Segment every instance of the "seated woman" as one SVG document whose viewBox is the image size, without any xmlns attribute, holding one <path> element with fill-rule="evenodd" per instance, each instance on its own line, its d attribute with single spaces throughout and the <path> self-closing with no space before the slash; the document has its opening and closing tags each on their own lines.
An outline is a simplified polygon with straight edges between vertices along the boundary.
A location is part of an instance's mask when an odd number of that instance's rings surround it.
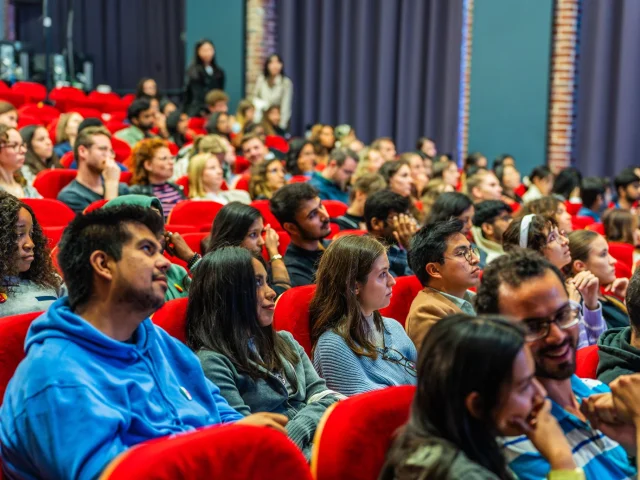
<svg viewBox="0 0 640 480">
<path fill-rule="evenodd" d="M 33 187 L 28 185 L 21 172 L 22 167 L 25 161 L 25 157 L 26 145 L 23 143 L 22 138 L 17 130 L 4 124 L 0 124 L 0 190 L 8 192 L 18 198 L 41 198 L 39 192 Z"/>
<path fill-rule="evenodd" d="M 455 161 L 449 159 L 443 155 L 433 164 L 433 179 L 442 179 L 443 182 L 451 187 L 455 190 L 457 189 L 461 174 Z"/>
<path fill-rule="evenodd" d="M 475 212 L 475 208 L 472 201 L 467 195 L 457 192 L 445 192 L 440 194 L 432 206 L 426 221 L 426 226 L 437 222 L 449 220 L 453 218 L 457 219 L 463 222 L 463 230 L 461 233 L 466 236 L 470 234 L 473 224 L 473 219 Z"/>
<path fill-rule="evenodd" d="M 326 166 L 329 160 L 329 155 L 335 146 L 335 135 L 333 126 L 324 124 L 317 124 L 312 127 L 310 139 L 314 145 L 315 149 L 317 165 Z"/>
<path fill-rule="evenodd" d="M 54 148 L 54 151 L 58 157 L 62 157 L 66 153 L 72 151 L 78 134 L 78 128 L 80 124 L 84 119 L 79 113 L 73 112 L 62 114 L 59 118 L 56 130 L 56 144 Z"/>
<path fill-rule="evenodd" d="M 277 159 L 271 159 L 256 165 L 252 168 L 251 173 L 249 192 L 252 199 L 255 200 L 270 199 L 276 191 L 285 185 L 285 171 L 281 161 Z"/>
<path fill-rule="evenodd" d="M 584 474 L 576 469 L 570 446 L 558 423 L 551 413 L 551 401 L 545 401 L 546 390 L 535 378 L 534 360 L 526 342 L 526 335 L 514 324 L 498 318 L 455 315 L 436 323 L 423 342 L 418 363 L 418 384 L 409 419 L 392 445 L 379 479 L 386 480 L 429 479 L 452 479 L 514 480 L 515 476 L 510 470 L 496 437 L 526 434 L 533 445 L 550 464 L 552 474 L 565 475 L 560 478 L 575 480 L 584 478 Z"/>
<path fill-rule="evenodd" d="M 248 193 L 242 190 L 222 190 L 224 182 L 224 173 L 221 164 L 220 158 L 224 154 L 200 153 L 193 156 L 190 160 L 188 169 L 189 187 L 189 198 L 193 200 L 202 200 L 213 201 L 225 205 L 230 202 L 236 201 L 249 204 L 251 200 Z"/>
<path fill-rule="evenodd" d="M 572 261 L 568 240 L 564 233 L 559 230 L 553 218 L 540 215 L 529 214 L 522 218 L 514 220 L 505 231 L 503 235 L 503 246 L 506 253 L 510 252 L 520 248 L 527 248 L 538 252 L 559 270 L 566 272 Z M 607 328 L 603 313 L 602 305 L 598 300 L 600 283 L 598 277 L 587 270 L 574 274 L 570 274 L 565 283 L 571 303 L 575 309 L 579 311 L 579 336 L 577 348 L 597 344 L 599 337 Z"/>
<path fill-rule="evenodd" d="M 165 231 L 163 237 L 159 239 L 164 248 L 171 255 L 185 262 L 190 272 L 193 273 L 200 261 L 201 256 L 192 250 L 187 244 L 180 234 L 167 231 Z M 168 288 L 165 294 L 166 301 L 187 296 L 191 282 L 188 272 L 182 267 L 172 263 L 166 273 Z M 109 208 L 121 205 L 136 205 L 154 210 L 160 215 L 162 215 L 162 206 L 159 199 L 149 196 L 132 194 L 134 195 L 123 195 L 106 203 L 102 208 Z"/>
<path fill-rule="evenodd" d="M 571 275 L 575 275 L 583 271 L 587 270 L 597 277 L 600 285 L 605 288 L 599 291 L 599 300 L 602 305 L 602 314 L 609 328 L 616 328 L 629 326 L 629 320 L 627 308 L 623 303 L 629 282 L 628 278 L 616 278 L 615 265 L 617 260 L 609 254 L 609 247 L 604 237 L 598 233 L 588 230 L 578 230 L 568 234 L 569 246 L 572 263 L 567 269 Z"/>
<path fill-rule="evenodd" d="M 131 159 L 133 173 L 131 193 L 157 197 L 160 200 L 165 218 L 169 215 L 174 206 L 180 201 L 186 199 L 181 187 L 168 181 L 174 176 L 174 158 L 164 140 L 156 138 L 142 140 L 132 148 Z"/>
<path fill-rule="evenodd" d="M 288 132 L 280 126 L 281 120 L 281 111 L 279 105 L 270 105 L 264 112 L 262 118 L 261 123 L 265 130 L 266 135 L 270 135 L 279 136 L 284 138 L 288 138 L 289 136 Z"/>
<path fill-rule="evenodd" d="M 18 113 L 16 107 L 10 103 L 5 101 L 0 101 L 0 123 L 12 128 L 17 129 L 18 127 Z"/>
<path fill-rule="evenodd" d="M 628 265 L 634 270 L 637 263 L 640 259 L 640 253 L 637 248 L 640 247 L 640 229 L 638 216 L 633 214 L 629 210 L 619 209 L 610 209 L 605 212 L 602 217 L 602 221 L 607 241 L 612 242 L 625 243 L 634 247 L 633 256 L 633 265 Z"/>
<path fill-rule="evenodd" d="M 201 251 L 208 252 L 213 251 L 225 246 L 235 246 L 245 248 L 255 255 L 261 255 L 264 246 L 269 256 L 269 267 L 267 268 L 269 283 L 276 292 L 278 296 L 291 287 L 290 279 L 282 257 L 278 252 L 279 240 L 278 234 L 268 225 L 264 226 L 264 220 L 260 212 L 255 207 L 236 202 L 232 202 L 224 206 L 215 217 L 210 234 L 204 242 L 204 247 Z M 264 231 L 265 237 L 261 237 Z"/>
<path fill-rule="evenodd" d="M 287 171 L 290 176 L 306 176 L 310 178 L 315 169 L 316 157 L 314 146 L 311 141 L 303 139 L 292 139 L 289 143 L 289 152 L 287 152 L 285 165 Z"/>
<path fill-rule="evenodd" d="M 228 140 L 230 139 L 231 127 L 229 120 L 229 115 L 224 112 L 214 112 L 210 117 L 205 126 L 207 133 L 222 136 Z"/>
<path fill-rule="evenodd" d="M 327 388 L 324 380 L 318 376 L 304 350 L 288 331 L 276 332 L 272 325 L 275 306 L 275 293 L 269 286 L 264 262 L 244 248 L 222 247 L 205 256 L 194 276 L 188 303 L 186 329 L 187 344 L 199 357 L 205 376 L 215 384 L 231 407 L 245 416 L 258 412 L 281 413 L 289 418 L 286 428 L 289 438 L 310 458 L 313 439 L 318 423 L 327 408 L 342 396 Z"/>
<path fill-rule="evenodd" d="M 565 235 L 569 233 L 573 230 L 571 218 L 571 215 L 568 211 L 564 202 L 553 196 L 544 196 L 542 197 L 524 204 L 518 211 L 518 215 L 522 217 L 529 214 L 535 214 L 553 218 L 558 226 L 559 231 L 564 232 Z"/>
<path fill-rule="evenodd" d="M 378 310 L 389 305 L 395 280 L 389 271 L 389 264 L 385 247 L 373 237 L 347 235 L 332 242 L 321 258 L 316 276 L 316 291 L 309 308 L 309 319 L 313 349 L 313 362 L 316 369 L 325 380 L 330 388 L 348 396 L 394 385 L 412 385 L 416 383 L 415 363 L 417 356 L 416 348 L 400 323 L 392 319 L 382 317 Z"/>
<path fill-rule="evenodd" d="M 166 126 L 169 137 L 168 140 L 175 143 L 179 148 L 183 148 L 187 141 L 186 135 L 187 131 L 189 118 L 187 114 L 178 110 L 175 110 L 168 114 L 166 120 Z"/>
<path fill-rule="evenodd" d="M 519 204 L 523 203 L 522 197 L 515 192 L 521 186 L 521 176 L 519 172 L 513 164 L 504 164 L 504 163 L 495 169 L 495 173 L 503 189 L 502 195 Z"/>
<path fill-rule="evenodd" d="M 395 193 L 407 198 L 411 196 L 413 185 L 413 179 L 411 173 L 411 168 L 409 162 L 400 158 L 399 160 L 384 163 L 379 170 L 380 173 L 387 183 L 389 189 Z"/>
<path fill-rule="evenodd" d="M 57 168 L 63 168 L 58 157 L 53 150 L 53 145 L 48 132 L 46 128 L 40 125 L 30 125 L 20 129 L 20 133 L 22 140 L 27 146 L 27 150 L 25 160 L 25 164 L 22 169 L 22 173 L 28 184 L 32 185 L 35 176 L 43 170 Z"/>
<path fill-rule="evenodd" d="M 31 208 L 9 193 L 0 190 L 0 229 L 2 257 L 0 263 L 0 317 L 47 310 L 50 304 L 67 293 L 60 278 L 57 274 L 52 264 L 46 238 Z"/>
<path fill-rule="evenodd" d="M 377 149 L 370 147 L 366 147 L 358 153 L 359 160 L 358 165 L 354 176 L 356 179 L 368 173 L 377 173 L 385 162 L 381 152 Z"/>
</svg>

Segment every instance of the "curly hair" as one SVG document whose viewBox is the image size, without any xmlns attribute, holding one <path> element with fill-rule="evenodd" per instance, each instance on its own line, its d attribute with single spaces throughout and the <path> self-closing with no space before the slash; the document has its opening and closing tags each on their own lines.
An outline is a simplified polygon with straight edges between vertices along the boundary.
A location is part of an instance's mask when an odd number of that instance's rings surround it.
<svg viewBox="0 0 640 480">
<path fill-rule="evenodd" d="M 62 282 L 54 268 L 50 256 L 50 252 L 47 246 L 47 240 L 41 228 L 31 207 L 6 192 L 0 191 L 0 280 L 0 293 L 11 294 L 11 285 L 5 285 L 4 280 L 8 277 L 17 276 L 22 279 L 29 280 L 40 286 L 46 287 L 59 288 Z M 31 214 L 33 221 L 33 231 L 31 235 L 34 246 L 34 259 L 28 271 L 21 273 L 17 271 L 15 259 L 18 255 L 18 238 L 16 225 L 18 221 L 19 212 L 23 207 Z"/>
<path fill-rule="evenodd" d="M 166 141 L 158 138 L 150 138 L 139 141 L 132 149 L 130 160 L 133 171 L 132 185 L 149 185 L 148 173 L 144 165 L 146 161 L 151 161 L 159 148 L 168 148 L 168 145 Z"/>
<path fill-rule="evenodd" d="M 263 196 L 269 199 L 273 196 L 274 192 L 268 184 L 267 179 L 267 172 L 270 164 L 281 161 L 276 158 L 271 160 L 262 162 L 252 167 L 251 174 L 249 192 L 252 199 L 255 199 L 259 196 Z"/>
<path fill-rule="evenodd" d="M 527 242 L 527 249 L 533 250 L 542 254 L 543 250 L 547 244 L 549 233 L 558 225 L 553 217 L 549 217 L 542 215 L 535 215 L 532 219 L 528 229 Z M 503 247 L 506 252 L 511 252 L 520 249 L 520 231 L 523 218 L 513 220 L 503 234 Z"/>
</svg>

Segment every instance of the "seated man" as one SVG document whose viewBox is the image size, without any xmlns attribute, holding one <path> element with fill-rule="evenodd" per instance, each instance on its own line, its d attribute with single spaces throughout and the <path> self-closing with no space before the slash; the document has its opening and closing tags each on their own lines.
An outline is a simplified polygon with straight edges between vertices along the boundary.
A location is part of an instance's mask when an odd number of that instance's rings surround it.
<svg viewBox="0 0 640 480">
<path fill-rule="evenodd" d="M 380 151 L 385 162 L 392 161 L 396 159 L 397 152 L 395 144 L 392 138 L 388 137 L 380 137 L 373 141 L 370 148 Z"/>
<path fill-rule="evenodd" d="M 625 302 L 629 315 L 630 327 L 615 328 L 605 331 L 598 340 L 599 360 L 597 375 L 598 380 L 609 384 L 619 376 L 634 373 L 640 373 L 640 269 L 636 269 L 628 285 Z"/>
<path fill-rule="evenodd" d="M 562 274 L 543 257 L 533 251 L 524 250 L 497 258 L 485 269 L 476 300 L 477 314 L 498 314 L 506 316 L 521 324 L 525 331 L 526 340 L 535 361 L 536 377 L 545 388 L 552 404 L 551 412 L 558 421 L 571 446 L 577 467 L 583 469 L 587 479 L 618 479 L 635 478 L 636 468 L 629 463 L 626 451 L 617 441 L 596 430 L 582 413 L 580 407 L 585 397 L 609 391 L 606 386 L 596 381 L 584 382 L 574 374 L 576 366 L 576 346 L 578 339 L 578 316 L 569 301 Z M 546 479 L 550 469 L 549 464 L 526 437 L 522 436 L 503 439 L 503 452 L 511 469 L 518 479 Z M 616 435 L 616 429 L 612 428 L 611 435 Z M 625 433 L 625 428 L 618 433 Z"/>
<path fill-rule="evenodd" d="M 474 203 L 474 204 L 485 200 L 501 200 L 502 196 L 502 188 L 498 179 L 492 171 L 484 169 L 480 169 L 474 174 L 467 178 L 466 185 L 467 193 Z"/>
<path fill-rule="evenodd" d="M 219 112 L 226 113 L 228 112 L 228 106 L 229 98 L 226 93 L 222 90 L 218 89 L 214 89 L 209 91 L 205 97 L 205 102 L 207 106 L 208 110 L 207 114 Z"/>
<path fill-rule="evenodd" d="M 633 168 L 626 168 L 617 175 L 614 180 L 614 184 L 617 196 L 617 200 L 613 207 L 627 210 L 631 210 L 635 208 L 636 203 L 640 197 L 640 179 Z"/>
<path fill-rule="evenodd" d="M 259 136 L 254 134 L 250 134 L 243 137 L 241 143 L 242 154 L 251 166 L 259 164 L 266 160 L 270 160 L 274 157 Z"/>
<path fill-rule="evenodd" d="M 270 198 L 270 209 L 286 232 L 290 235 L 291 241 L 285 253 L 284 261 L 293 287 L 311 284 L 315 282 L 315 275 L 319 261 L 329 242 L 324 240 L 331 232 L 329 215 L 321 202 L 316 189 L 306 183 L 294 183 L 282 187 Z"/>
<path fill-rule="evenodd" d="M 358 156 L 352 150 L 336 148 L 331 153 L 329 157 L 329 162 L 322 172 L 313 171 L 311 180 L 308 182 L 319 191 L 319 195 L 322 200 L 336 200 L 348 204 L 349 200 L 349 193 L 348 189 L 351 177 L 355 172 L 358 160 Z"/>
<path fill-rule="evenodd" d="M 479 254 L 462 233 L 463 225 L 460 220 L 449 220 L 435 223 L 421 228 L 413 237 L 409 251 L 409 264 L 424 288 L 418 294 L 412 302 L 405 326 L 407 332 L 419 351 L 424 337 L 435 322 L 449 315 L 461 313 L 475 315 L 473 303 L 475 295 L 467 289 L 478 286 L 481 270 L 479 266 Z"/>
<path fill-rule="evenodd" d="M 386 183 L 381 175 L 373 173 L 369 173 L 363 175 L 356 180 L 349 193 L 349 207 L 344 215 L 336 218 L 332 218 L 331 221 L 339 226 L 340 230 L 366 230 L 366 223 L 364 213 L 365 204 L 368 197 L 373 194 L 386 188 Z"/>
<path fill-rule="evenodd" d="M 526 192 L 522 196 L 523 201 L 527 203 L 545 196 L 550 195 L 553 186 L 554 178 L 553 174 L 547 165 L 542 165 L 534 168 L 529 176 L 529 179 L 531 183 Z"/>
<path fill-rule="evenodd" d="M 587 177 L 582 180 L 580 192 L 582 201 L 582 207 L 578 212 L 578 216 L 584 216 L 592 218 L 596 222 L 601 222 L 601 214 L 604 204 L 605 185 L 600 177 Z"/>
<path fill-rule="evenodd" d="M 32 323 L 25 342 L 26 358 L 21 362 L 7 388 L 0 412 L 0 435 L 3 469 L 10 478 L 94 479 L 119 454 L 141 442 L 210 425 L 239 421 L 269 425 L 282 430 L 287 417 L 266 414 L 243 417 L 229 406 L 215 385 L 205 378 L 198 359 L 186 346 L 155 326 L 148 317 L 163 304 L 167 285 L 166 272 L 169 266 L 157 238 L 162 235 L 164 224 L 161 216 L 149 209 L 132 206 L 120 206 L 77 216 L 66 229 L 60 245 L 59 261 L 70 295 L 56 301 L 47 312 Z"/>
<path fill-rule="evenodd" d="M 407 251 L 412 237 L 418 228 L 416 222 L 410 213 L 410 199 L 388 190 L 381 190 L 368 197 L 365 203 L 364 213 L 367 231 L 389 246 L 387 253 L 390 266 L 389 271 L 395 277 L 414 274 L 409 267 L 407 256 Z"/>
<path fill-rule="evenodd" d="M 133 101 L 129 106 L 127 110 L 127 118 L 131 125 L 130 127 L 119 131 L 114 134 L 115 137 L 127 143 L 132 147 L 138 142 L 145 138 L 150 138 L 155 136 L 150 132 L 154 125 L 155 117 L 155 111 L 152 107 L 151 102 L 145 98 L 140 98 Z"/>
<path fill-rule="evenodd" d="M 81 213 L 92 202 L 102 199 L 110 200 L 129 193 L 129 187 L 124 183 L 120 183 L 120 169 L 115 161 L 111 143 L 109 131 L 102 127 L 89 127 L 80 131 L 74 145 L 74 155 L 78 162 L 78 172 L 76 178 L 65 187 L 58 195 L 57 199 L 67 205 L 76 213 Z"/>
<path fill-rule="evenodd" d="M 502 201 L 498 200 L 485 200 L 475 205 L 475 213 L 473 219 L 473 226 L 471 230 L 474 242 L 480 251 L 481 255 L 480 264 L 481 268 L 496 258 L 504 254 L 502 243 L 502 236 L 512 220 L 511 212 L 511 207 Z"/>
</svg>

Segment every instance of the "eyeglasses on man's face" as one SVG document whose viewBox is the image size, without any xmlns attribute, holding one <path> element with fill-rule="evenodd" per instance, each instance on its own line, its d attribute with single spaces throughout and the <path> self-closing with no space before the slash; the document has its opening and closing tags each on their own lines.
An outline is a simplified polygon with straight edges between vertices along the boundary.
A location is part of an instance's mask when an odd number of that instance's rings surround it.
<svg viewBox="0 0 640 480">
<path fill-rule="evenodd" d="M 544 338 L 549 335 L 551 324 L 554 323 L 562 330 L 568 329 L 578 324 L 580 316 L 580 307 L 567 304 L 559 309 L 551 317 L 534 317 L 522 319 L 521 323 L 524 328 L 526 341 L 531 342 Z"/>
</svg>

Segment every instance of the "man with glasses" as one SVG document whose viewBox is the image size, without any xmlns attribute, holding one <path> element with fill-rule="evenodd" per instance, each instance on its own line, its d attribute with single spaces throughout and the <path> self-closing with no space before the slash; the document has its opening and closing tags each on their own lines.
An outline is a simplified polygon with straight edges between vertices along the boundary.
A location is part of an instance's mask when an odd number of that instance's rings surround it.
<svg viewBox="0 0 640 480">
<path fill-rule="evenodd" d="M 499 200 L 486 200 L 476 204 L 472 230 L 473 239 L 481 254 L 480 267 L 483 268 L 487 264 L 500 256 L 504 255 L 502 236 L 512 220 L 512 215 L 511 207 L 504 202 Z"/>
<path fill-rule="evenodd" d="M 129 193 L 128 185 L 119 182 L 120 176 L 120 169 L 114 160 L 115 156 L 111 144 L 111 134 L 103 127 L 88 127 L 79 132 L 74 147 L 74 155 L 78 163 L 78 172 L 76 178 L 60 192 L 57 199 L 67 205 L 76 213 L 81 213 L 91 203 L 101 199 L 110 200 Z"/>
<path fill-rule="evenodd" d="M 575 374 L 579 321 L 578 312 L 570 303 L 562 274 L 552 264 L 535 252 L 523 250 L 496 259 L 485 269 L 476 300 L 477 314 L 502 314 L 521 325 L 536 365 L 536 377 L 545 388 L 552 404 L 551 412 L 559 423 L 572 447 L 574 459 L 578 468 L 582 468 L 589 479 L 612 479 L 635 478 L 636 470 L 628 461 L 626 448 L 635 455 L 635 442 L 626 443 L 624 448 L 616 440 L 621 440 L 614 429 L 609 437 L 594 428 L 580 410 L 583 399 L 592 395 L 608 392 L 608 387 L 598 382 L 581 380 Z M 503 439 L 504 454 L 511 469 L 519 479 L 544 479 L 549 474 L 550 466 L 525 435 Z"/>
<path fill-rule="evenodd" d="M 309 184 L 313 186 L 319 191 L 319 195 L 322 200 L 336 200 L 349 205 L 349 194 L 348 187 L 352 176 L 355 172 L 358 161 L 358 156 L 352 150 L 339 148 L 333 150 L 330 155 L 328 164 L 322 172 L 314 172 Z"/>
<path fill-rule="evenodd" d="M 424 288 L 413 300 L 405 326 L 407 333 L 419 351 L 424 337 L 432 326 L 441 319 L 450 315 L 464 313 L 471 316 L 476 316 L 473 304 L 475 295 L 467 289 L 478 286 L 480 280 L 479 253 L 462 233 L 463 223 L 458 219 L 433 223 L 422 228 L 416 233 L 411 241 L 408 258 L 410 266 Z"/>
</svg>

